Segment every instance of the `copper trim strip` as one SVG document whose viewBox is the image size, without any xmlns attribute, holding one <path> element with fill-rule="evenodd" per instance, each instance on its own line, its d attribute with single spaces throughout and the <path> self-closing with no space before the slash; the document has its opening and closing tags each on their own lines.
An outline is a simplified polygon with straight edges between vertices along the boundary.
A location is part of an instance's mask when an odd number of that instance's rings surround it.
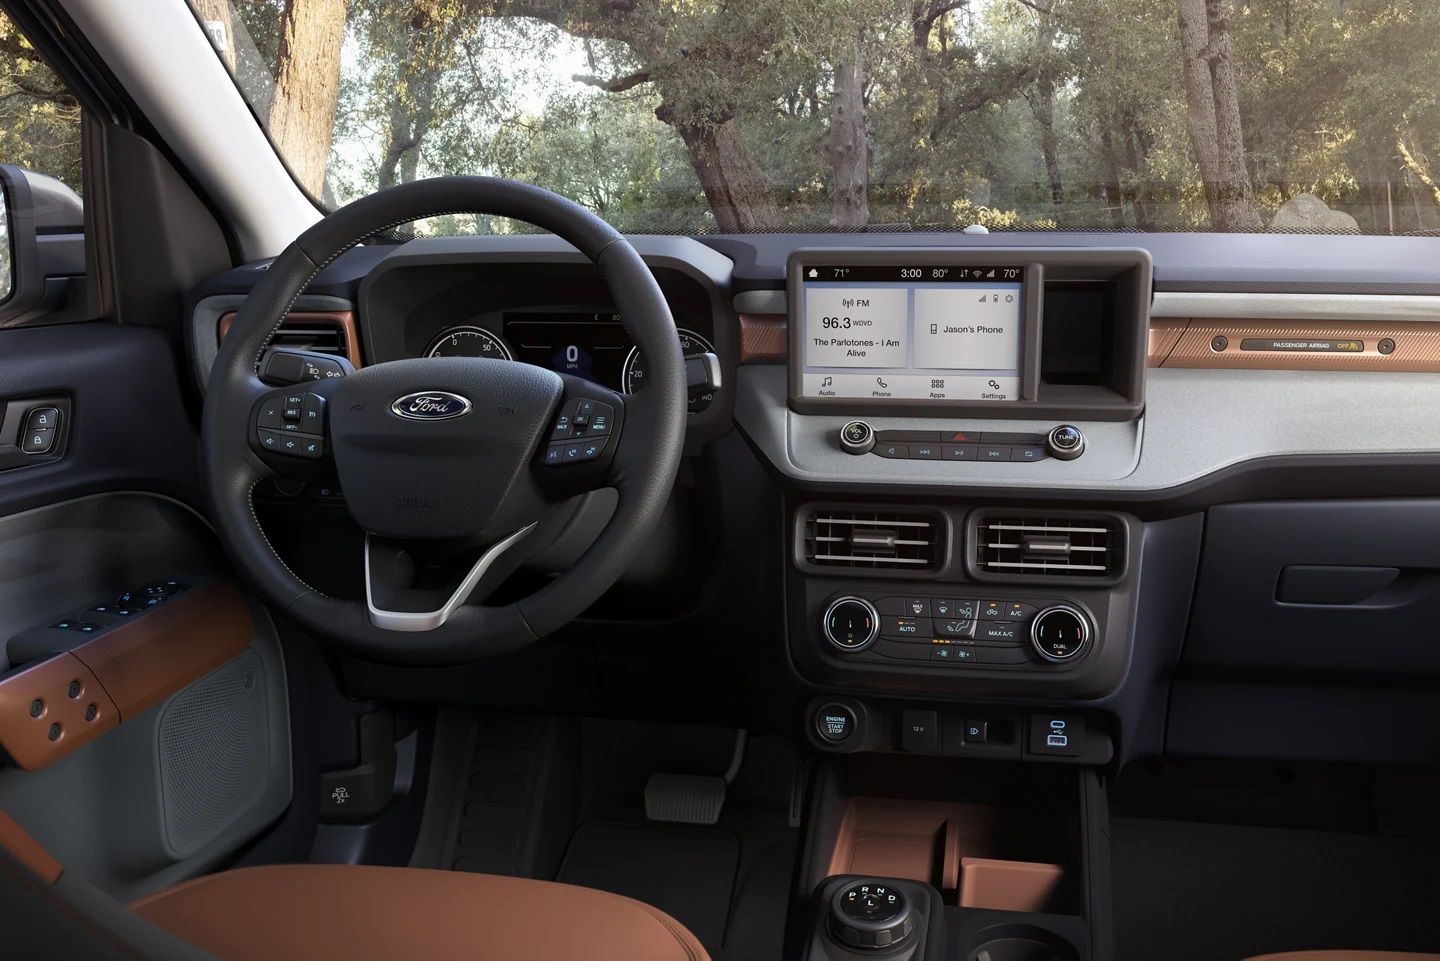
<svg viewBox="0 0 1440 961">
<path fill-rule="evenodd" d="M 0 682 L 0 744 L 20 768 L 32 771 L 44 768 L 119 724 L 119 712 L 105 688 L 90 669 L 72 653 L 65 653 L 23 669 Z M 87 720 L 86 716 L 93 705 L 95 713 Z"/>
<path fill-rule="evenodd" d="M 340 329 L 347 359 L 357 370 L 363 366 L 356 316 L 355 311 L 293 311 L 288 313 L 282 327 L 303 324 L 330 324 Z M 237 316 L 237 311 L 230 311 L 221 315 L 218 320 L 217 339 L 223 340 Z"/>
<path fill-rule="evenodd" d="M 740 364 L 783 363 L 788 355 L 787 319 L 784 315 L 742 313 L 738 315 L 741 345 Z"/>
<path fill-rule="evenodd" d="M 1295 370 L 1300 371 L 1359 371 L 1440 372 L 1440 324 L 1387 322 L 1383 323 L 1236 321 L 1194 319 L 1162 365 L 1168 368 Z M 1247 339 L 1278 340 L 1352 340 L 1361 342 L 1363 349 L 1353 352 L 1323 352 L 1271 350 L 1241 350 L 1241 343 Z M 1217 337 L 1224 337 L 1228 346 L 1218 352 L 1212 345 Z M 1388 354 L 1378 350 L 1381 342 L 1387 339 L 1393 342 Z"/>
<path fill-rule="evenodd" d="M 1161 367 L 1181 338 L 1190 322 L 1186 320 L 1152 318 L 1149 329 L 1148 352 L 1148 367 Z"/>
<path fill-rule="evenodd" d="M 63 866 L 47 851 L 17 822 L 4 811 L 0 809 L 0 847 L 36 875 L 47 884 L 54 884 L 63 872 Z"/>
</svg>

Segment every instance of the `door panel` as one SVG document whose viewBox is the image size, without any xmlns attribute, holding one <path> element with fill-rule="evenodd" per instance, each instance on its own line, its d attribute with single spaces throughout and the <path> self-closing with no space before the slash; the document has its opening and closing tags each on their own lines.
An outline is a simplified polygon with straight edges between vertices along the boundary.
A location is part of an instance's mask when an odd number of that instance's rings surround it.
<svg viewBox="0 0 1440 961">
<path fill-rule="evenodd" d="M 194 586 L 111 630 L 123 643 L 110 646 L 110 658 L 91 657 L 95 678 L 118 706 L 119 725 L 35 771 L 9 766 L 0 771 L 0 804 L 65 866 L 125 901 L 215 866 L 284 812 L 291 795 L 290 739 L 284 662 L 272 623 L 261 606 L 243 600 L 233 586 L 208 526 L 191 510 L 167 498 L 142 492 L 92 496 L 0 518 L 0 635 L 29 639 L 39 630 L 56 634 L 55 648 L 63 647 L 73 632 L 50 628 L 55 619 L 151 583 L 173 579 Z M 33 719 L 26 715 L 0 718 L 0 726 L 50 725 L 52 714 Z M 86 647 L 105 647 L 103 632 L 75 647 L 76 657 L 87 658 Z M 23 668 L 0 679 L 0 689 L 26 677 Z M 143 630 L 148 619 L 169 625 L 165 630 Z M 224 663 L 209 669 L 216 649 L 224 651 Z M 249 634 L 237 644 L 226 636 L 239 629 Z"/>
</svg>

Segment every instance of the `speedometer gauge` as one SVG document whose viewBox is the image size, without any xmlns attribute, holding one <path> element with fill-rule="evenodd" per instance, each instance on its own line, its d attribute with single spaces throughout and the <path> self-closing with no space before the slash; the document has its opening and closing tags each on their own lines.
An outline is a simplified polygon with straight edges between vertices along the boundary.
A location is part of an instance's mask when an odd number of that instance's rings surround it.
<svg viewBox="0 0 1440 961">
<path fill-rule="evenodd" d="M 473 326 L 459 326 L 446 329 L 427 348 L 425 355 L 429 357 L 474 357 L 509 360 L 513 360 L 513 353 L 507 344 L 498 336 L 482 328 Z"/>
<path fill-rule="evenodd" d="M 622 375 L 622 388 L 625 394 L 634 394 L 646 384 L 646 364 L 638 348 L 632 346 L 623 366 Z M 713 345 L 703 337 L 693 331 L 683 328 L 676 328 L 682 354 L 687 355 L 714 351 Z M 688 409 L 690 413 L 698 413 L 705 410 L 714 398 L 712 393 L 689 399 Z"/>
</svg>

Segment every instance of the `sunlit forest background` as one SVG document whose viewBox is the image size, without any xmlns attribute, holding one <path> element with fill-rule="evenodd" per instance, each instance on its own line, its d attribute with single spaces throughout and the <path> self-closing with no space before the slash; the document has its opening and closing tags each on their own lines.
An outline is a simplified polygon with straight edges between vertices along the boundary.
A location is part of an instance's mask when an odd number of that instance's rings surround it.
<svg viewBox="0 0 1440 961">
<path fill-rule="evenodd" d="M 536 182 L 582 202 L 624 229 L 673 232 L 851 229 L 949 229 L 977 222 L 993 229 L 1299 231 L 1440 234 L 1440 6 L 1435 0 L 765 0 L 190 0 L 201 22 L 302 185 L 330 206 L 388 185 L 443 173 L 486 173 Z M 78 170 L 78 136 L 62 135 L 77 109 L 35 66 L 22 39 L 10 32 L 0 40 L 0 144 L 5 156 L 63 176 Z M 475 227 L 457 220 L 431 227 L 442 232 Z"/>
</svg>

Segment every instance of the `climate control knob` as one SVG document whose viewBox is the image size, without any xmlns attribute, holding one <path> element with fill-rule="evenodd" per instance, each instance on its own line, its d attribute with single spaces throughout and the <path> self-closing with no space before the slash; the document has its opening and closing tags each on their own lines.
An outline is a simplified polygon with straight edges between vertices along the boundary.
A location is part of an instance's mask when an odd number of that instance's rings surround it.
<svg viewBox="0 0 1440 961">
<path fill-rule="evenodd" d="M 827 640 L 842 651 L 853 652 L 867 648 L 875 639 L 879 630 L 879 616 L 873 604 L 864 598 L 853 596 L 845 596 L 836 599 L 829 604 L 823 616 L 822 629 Z"/>
<path fill-rule="evenodd" d="M 1042 658 L 1053 663 L 1063 663 L 1071 661 L 1080 655 L 1087 645 L 1091 636 L 1091 626 L 1087 617 L 1080 611 L 1067 605 L 1055 605 L 1042 610 L 1031 623 L 1031 642 L 1034 649 Z"/>
</svg>

